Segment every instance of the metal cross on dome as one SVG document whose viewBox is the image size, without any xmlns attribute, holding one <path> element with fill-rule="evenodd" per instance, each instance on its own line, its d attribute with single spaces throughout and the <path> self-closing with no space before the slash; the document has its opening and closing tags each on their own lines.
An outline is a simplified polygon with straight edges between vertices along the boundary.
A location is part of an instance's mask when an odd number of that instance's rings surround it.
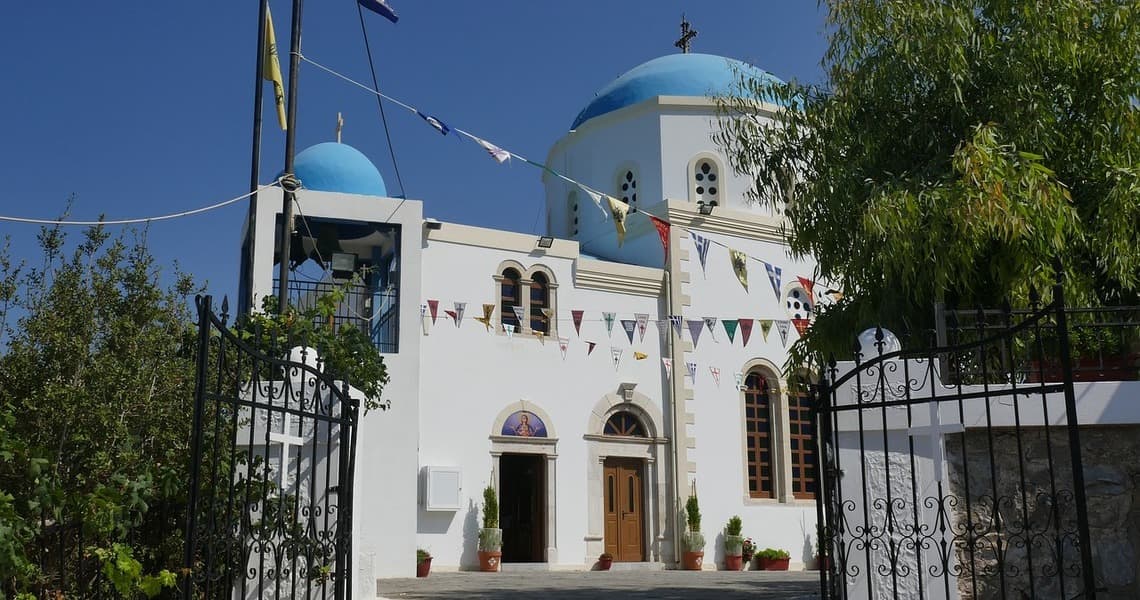
<svg viewBox="0 0 1140 600">
<path fill-rule="evenodd" d="M 908 435 L 912 437 L 926 437 L 930 445 L 935 482 L 940 485 L 943 481 L 945 457 L 944 434 L 961 433 L 965 430 L 961 423 L 954 423 L 942 424 L 940 417 L 940 402 L 932 399 L 929 403 L 930 414 L 928 426 L 908 428 Z"/>
<path fill-rule="evenodd" d="M 690 25 L 683 13 L 682 17 L 681 28 L 681 36 L 674 44 L 675 47 L 681 49 L 682 53 L 690 53 L 691 40 L 697 36 L 699 32 L 690 28 Z"/>
</svg>

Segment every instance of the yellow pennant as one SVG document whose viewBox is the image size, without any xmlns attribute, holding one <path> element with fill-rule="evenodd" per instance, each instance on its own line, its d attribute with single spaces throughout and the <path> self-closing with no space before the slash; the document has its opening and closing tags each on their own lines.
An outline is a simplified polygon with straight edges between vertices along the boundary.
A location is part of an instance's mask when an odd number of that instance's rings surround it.
<svg viewBox="0 0 1140 600">
<path fill-rule="evenodd" d="M 263 75 L 264 79 L 273 83 L 275 101 L 280 129 L 287 130 L 287 122 L 285 108 L 283 80 L 279 60 L 274 29 L 269 7 L 266 5 L 265 44 L 263 51 Z"/>
<path fill-rule="evenodd" d="M 634 356 L 636 360 L 641 360 L 646 359 L 648 355 L 644 353 L 635 351 Z"/>
<path fill-rule="evenodd" d="M 738 279 L 747 292 L 748 288 L 747 256 L 742 252 L 730 248 L 729 252 L 732 268 Z"/>
<path fill-rule="evenodd" d="M 495 308 L 495 304 L 483 304 L 483 317 L 474 317 L 477 321 L 484 324 L 488 332 L 489 332 L 492 326 L 491 323 L 491 317 Z"/>
<path fill-rule="evenodd" d="M 609 204 L 610 211 L 615 227 L 619 247 L 623 244 L 626 231 L 625 221 L 629 210 L 629 206 L 613 197 L 607 195 L 606 198 Z"/>
</svg>

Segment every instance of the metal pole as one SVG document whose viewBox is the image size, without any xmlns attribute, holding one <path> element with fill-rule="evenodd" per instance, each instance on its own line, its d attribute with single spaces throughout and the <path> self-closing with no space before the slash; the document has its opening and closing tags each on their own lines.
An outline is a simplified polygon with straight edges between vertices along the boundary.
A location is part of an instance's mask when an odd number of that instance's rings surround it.
<svg viewBox="0 0 1140 600">
<path fill-rule="evenodd" d="M 263 111 L 264 65 L 266 58 L 265 47 L 268 0 L 260 0 L 259 7 L 257 49 L 255 71 L 254 112 L 251 159 L 250 186 L 251 195 L 248 203 L 246 242 L 254 236 L 256 211 L 257 191 L 259 184 L 261 138 Z M 252 284 L 243 297 L 239 299 L 239 314 L 252 309 Z M 244 260 L 245 269 L 252 269 L 255 244 L 249 243 Z M 241 278 L 249 277 L 252 282 L 252 273 L 242 273 Z"/>
<path fill-rule="evenodd" d="M 1054 303 L 1056 312 L 1057 328 L 1065 398 L 1067 427 L 1073 476 L 1074 496 L 1076 507 L 1079 545 L 1080 545 L 1084 598 L 1095 600 L 1096 593 L 1086 495 L 1078 418 L 1076 406 L 1069 336 L 1063 286 L 1063 272 L 1058 261 L 1057 268 L 1057 282 L 1054 287 Z"/>
<path fill-rule="evenodd" d="M 282 181 L 283 193 L 281 236 L 281 252 L 279 258 L 279 273 L 278 306 L 279 311 L 284 312 L 288 305 L 288 285 L 290 250 L 293 221 L 293 207 L 297 185 L 293 175 L 296 135 L 296 122 L 302 15 L 303 0 L 293 0 L 291 23 L 290 62 L 288 89 L 287 124 L 284 175 L 286 179 Z"/>
</svg>

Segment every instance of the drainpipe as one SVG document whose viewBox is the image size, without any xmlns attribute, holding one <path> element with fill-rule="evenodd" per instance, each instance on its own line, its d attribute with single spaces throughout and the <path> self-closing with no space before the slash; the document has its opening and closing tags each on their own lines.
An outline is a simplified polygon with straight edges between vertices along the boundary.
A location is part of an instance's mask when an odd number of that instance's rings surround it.
<svg viewBox="0 0 1140 600">
<path fill-rule="evenodd" d="M 682 452 L 679 419 L 681 411 L 679 410 L 676 391 L 679 369 L 684 367 L 683 360 L 678 361 L 674 339 L 675 331 L 670 322 L 668 340 L 668 353 L 673 363 L 672 373 L 669 380 L 668 391 L 671 410 L 672 459 L 673 483 L 670 506 L 668 510 L 672 531 L 674 560 L 677 565 L 681 563 L 679 521 L 678 514 L 681 467 L 680 462 Z M 668 316 L 676 314 L 675 310 L 672 284 L 673 252 L 670 251 L 664 272 L 664 278 Z M 670 248 L 675 250 L 678 236 L 673 235 L 674 230 L 670 227 Z M 668 215 L 668 205 L 666 205 L 666 215 Z"/>
</svg>

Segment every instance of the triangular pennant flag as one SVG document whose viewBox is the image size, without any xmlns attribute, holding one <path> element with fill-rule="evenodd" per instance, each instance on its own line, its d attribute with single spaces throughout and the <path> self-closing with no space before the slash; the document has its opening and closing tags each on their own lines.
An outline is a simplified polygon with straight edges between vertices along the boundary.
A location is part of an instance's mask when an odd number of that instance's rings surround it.
<svg viewBox="0 0 1140 600">
<path fill-rule="evenodd" d="M 483 317 L 476 317 L 476 320 L 484 324 L 488 332 L 491 330 L 491 319 L 496 305 L 492 304 L 485 304 L 482 305 L 483 313 Z"/>
<path fill-rule="evenodd" d="M 729 254 L 732 267 L 738 279 L 746 291 L 748 290 L 748 284 L 747 261 L 746 255 L 742 252 L 729 248 Z"/>
<path fill-rule="evenodd" d="M 602 200 L 604 195 L 597 192 L 580 184 L 577 185 L 588 195 L 597 207 L 603 214 L 605 218 L 609 218 L 609 212 L 602 204 Z"/>
<path fill-rule="evenodd" d="M 567 352 L 568 346 L 568 338 L 561 338 L 561 336 L 558 340 L 561 353 L 564 360 L 565 360 Z"/>
<path fill-rule="evenodd" d="M 616 368 L 620 362 L 623 352 L 622 348 L 615 348 L 611 347 L 611 357 L 616 370 Z"/>
<path fill-rule="evenodd" d="M 705 326 L 703 320 L 687 320 L 687 323 L 695 349 L 697 347 L 698 341 L 701 333 Z"/>
<path fill-rule="evenodd" d="M 554 320 L 554 313 L 553 309 L 549 308 L 542 308 L 541 310 L 542 314 L 546 317 L 548 324 Z"/>
<path fill-rule="evenodd" d="M 516 305 L 511 307 L 518 322 L 519 329 L 521 329 L 525 320 L 525 312 L 523 306 Z"/>
<path fill-rule="evenodd" d="M 426 316 L 427 312 L 427 305 L 425 304 L 421 304 L 420 311 L 420 315 L 421 321 Z"/>
<path fill-rule="evenodd" d="M 715 333 L 715 326 L 717 322 L 717 317 L 704 317 L 703 320 L 714 340 L 716 342 Z"/>
<path fill-rule="evenodd" d="M 672 359 L 668 358 L 662 358 L 661 360 L 666 372 L 667 379 L 671 379 L 672 365 Z"/>
<path fill-rule="evenodd" d="M 682 315 L 670 315 L 669 320 L 674 328 L 678 337 L 682 336 Z"/>
<path fill-rule="evenodd" d="M 458 317 L 459 319 L 457 312 L 453 310 L 444 310 L 445 314 L 449 317 L 453 319 L 454 323 L 455 321 L 458 327 Z"/>
<path fill-rule="evenodd" d="M 769 279 L 777 299 L 780 299 L 781 276 L 782 272 L 781 268 L 766 262 L 764 262 L 765 268 Z"/>
<path fill-rule="evenodd" d="M 629 205 L 622 202 L 613 197 L 607 195 L 606 197 L 615 228 L 619 247 L 623 245 L 626 232 L 626 226 L 625 224 L 629 209 Z"/>
<path fill-rule="evenodd" d="M 633 343 L 633 338 L 635 331 L 636 325 L 636 321 L 632 320 L 621 320 L 621 324 L 627 335 L 631 344 Z"/>
<path fill-rule="evenodd" d="M 576 334 L 580 335 L 580 328 L 584 312 L 583 310 L 572 310 L 571 312 Z"/>
<path fill-rule="evenodd" d="M 588 351 L 587 353 L 588 357 L 592 352 L 596 346 L 596 343 L 591 341 L 586 341 Z"/>
<path fill-rule="evenodd" d="M 716 386 L 719 387 L 720 377 L 720 372 L 719 368 L 710 366 L 709 368 L 712 375 L 714 379 Z"/>
<path fill-rule="evenodd" d="M 774 322 L 780 334 L 782 344 L 786 347 L 787 341 L 787 337 L 790 327 L 790 322 L 787 320 L 778 320 Z"/>
<path fill-rule="evenodd" d="M 515 325 L 511 324 L 504 324 L 503 327 L 509 339 L 513 339 L 513 335 L 515 332 Z"/>
<path fill-rule="evenodd" d="M 813 293 L 813 289 L 815 282 L 806 278 L 802 277 L 797 277 L 798 282 L 799 282 L 806 292 L 809 299 L 814 299 Z"/>
<path fill-rule="evenodd" d="M 649 318 L 649 315 L 645 313 L 635 313 L 635 317 L 640 337 L 640 341 L 644 341 L 646 331 Z"/>
<path fill-rule="evenodd" d="M 397 23 L 399 18 L 395 12 L 387 2 L 386 0 L 358 0 L 359 5 L 384 17 L 393 23 Z"/>
<path fill-rule="evenodd" d="M 760 319 L 760 325 L 764 340 L 766 342 L 773 323 L 773 321 L 769 319 Z"/>
<path fill-rule="evenodd" d="M 422 118 L 426 122 L 443 135 L 447 135 L 451 131 L 450 127 L 434 116 L 428 115 L 417 110 L 416 114 Z"/>
<path fill-rule="evenodd" d="M 489 153 L 491 157 L 501 164 L 510 159 L 511 154 L 507 151 L 487 141 L 477 137 L 471 136 L 472 139 Z"/>
<path fill-rule="evenodd" d="M 750 338 L 753 326 L 754 320 L 749 318 L 747 319 L 743 318 L 738 320 L 740 330 L 742 337 L 743 346 L 746 347 Z"/>
<path fill-rule="evenodd" d="M 456 301 L 458 302 L 454 302 L 455 323 L 457 328 L 459 327 L 463 318 L 465 310 L 466 302 L 460 302 Z"/>
<path fill-rule="evenodd" d="M 809 319 L 793 319 L 792 322 L 796 329 L 800 337 L 803 337 L 807 331 L 810 327 L 811 323 Z"/>
<path fill-rule="evenodd" d="M 645 213 L 641 214 L 646 214 L 656 228 L 663 247 L 663 251 L 665 256 L 665 260 L 668 261 L 669 251 L 669 235 L 671 226 L 670 223 L 652 215 Z"/>
<path fill-rule="evenodd" d="M 545 335 L 545 333 L 541 331 L 532 331 L 533 335 L 540 341 L 540 344 L 544 345 Z"/>
<path fill-rule="evenodd" d="M 710 240 L 693 231 L 689 231 L 697 252 L 702 269 L 704 273 L 707 256 L 710 244 Z"/>
<path fill-rule="evenodd" d="M 634 356 L 636 360 L 642 360 L 646 359 L 648 355 L 645 353 L 634 351 Z"/>
<path fill-rule="evenodd" d="M 438 312 L 439 300 L 428 299 L 430 300 L 427 300 L 432 320 L 432 325 L 436 324 Z"/>
<path fill-rule="evenodd" d="M 690 361 L 686 363 L 686 368 L 691 379 L 694 383 L 697 370 L 697 363 Z"/>
<path fill-rule="evenodd" d="M 264 46 L 262 50 L 263 74 L 264 79 L 273 83 L 274 95 L 279 125 L 283 131 L 287 130 L 287 119 L 285 105 L 285 94 L 276 41 L 275 32 L 271 15 L 267 4 L 265 18 L 265 33 Z"/>
<path fill-rule="evenodd" d="M 734 319 L 723 319 L 721 323 L 725 330 L 731 343 L 734 341 L 734 337 L 737 329 L 738 324 L 738 320 Z"/>
<path fill-rule="evenodd" d="M 616 313 L 610 312 L 603 312 L 603 316 L 606 326 L 608 334 L 612 336 L 612 331 Z"/>
<path fill-rule="evenodd" d="M 736 372 L 734 375 L 737 389 L 741 389 L 741 390 L 745 389 L 743 385 L 744 375 L 740 372 Z"/>
</svg>

